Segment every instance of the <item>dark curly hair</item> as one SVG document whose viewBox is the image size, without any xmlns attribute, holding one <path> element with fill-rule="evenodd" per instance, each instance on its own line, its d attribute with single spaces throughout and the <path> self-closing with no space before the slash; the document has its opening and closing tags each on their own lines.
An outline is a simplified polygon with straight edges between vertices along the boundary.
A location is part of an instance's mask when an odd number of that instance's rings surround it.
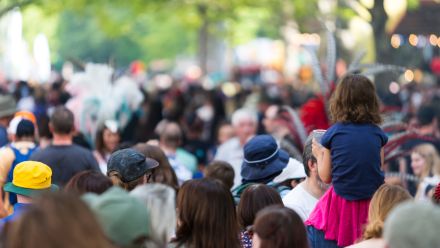
<svg viewBox="0 0 440 248">
<path fill-rule="evenodd" d="M 374 84 L 366 77 L 358 74 L 352 74 L 346 76 L 339 82 L 335 91 L 330 101 L 329 109 L 331 118 L 333 122 L 340 122 L 345 123 L 349 122 L 354 123 L 365 123 L 380 124 L 382 121 L 379 111 L 379 101 Z"/>
</svg>

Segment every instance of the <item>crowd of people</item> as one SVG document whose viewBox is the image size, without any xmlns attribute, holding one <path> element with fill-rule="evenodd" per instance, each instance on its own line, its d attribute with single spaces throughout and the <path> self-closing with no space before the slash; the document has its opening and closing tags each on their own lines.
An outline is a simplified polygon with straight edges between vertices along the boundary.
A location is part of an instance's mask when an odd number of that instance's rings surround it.
<svg viewBox="0 0 440 248">
<path fill-rule="evenodd" d="M 322 95 L 297 105 L 278 85 L 278 97 L 271 96 L 266 89 L 257 87 L 236 97 L 231 111 L 225 96 L 215 89 L 209 92 L 194 85 L 183 90 L 179 86 L 152 94 L 144 92 L 145 99 L 124 127 L 111 118 L 100 123 L 92 143 L 75 125 L 78 116 L 64 104 L 69 97 L 62 85 L 51 86 L 46 98 L 34 94 L 35 108 L 30 111 L 19 109 L 15 103 L 23 99 L 21 95 L 0 94 L 0 184 L 2 188 L 0 200 L 0 247 L 157 247 L 220 248 L 232 247 L 281 248 L 384 247 L 395 248 L 418 247 L 440 247 L 440 236 L 435 232 L 440 225 L 440 120 L 439 95 L 434 95 L 408 110 L 404 117 L 401 112 L 387 112 L 371 80 L 359 74 L 348 74 L 338 82 L 328 101 Z M 310 113 L 312 105 L 320 102 L 327 109 L 322 113 Z M 310 123 L 309 115 L 327 118 L 327 123 Z M 252 99 L 258 99 L 252 108 Z"/>
</svg>

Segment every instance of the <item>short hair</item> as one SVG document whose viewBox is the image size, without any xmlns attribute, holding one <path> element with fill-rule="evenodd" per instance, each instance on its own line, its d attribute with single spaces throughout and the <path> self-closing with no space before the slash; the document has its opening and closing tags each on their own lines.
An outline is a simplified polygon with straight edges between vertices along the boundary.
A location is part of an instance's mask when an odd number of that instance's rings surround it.
<svg viewBox="0 0 440 248">
<path fill-rule="evenodd" d="M 35 135 L 35 128 L 33 123 L 32 122 L 32 121 L 26 119 L 22 119 L 18 124 L 17 126 L 16 133 L 16 138 L 34 137 Z"/>
<path fill-rule="evenodd" d="M 395 185 L 383 184 L 374 194 L 370 202 L 368 216 L 368 222 L 364 230 L 363 239 L 381 238 L 382 236 L 383 224 L 390 211 L 399 204 L 412 198 L 407 190 L 399 186 Z"/>
<path fill-rule="evenodd" d="M 259 210 L 271 205 L 283 205 L 282 199 L 279 194 L 275 189 L 264 184 L 254 184 L 246 188 L 242 194 L 237 210 L 238 220 L 240 224 L 242 229 L 244 229 L 249 226 L 252 225 Z"/>
<path fill-rule="evenodd" d="M 208 178 L 212 178 L 220 180 L 229 190 L 233 187 L 235 174 L 233 168 L 230 163 L 223 161 L 222 161 L 217 160 L 210 163 L 205 170 L 205 177 Z"/>
<path fill-rule="evenodd" d="M 379 99 L 376 93 L 376 89 L 373 83 L 365 76 L 357 74 L 351 74 L 344 77 L 338 84 L 330 100 L 329 110 L 332 121 L 345 123 L 349 122 L 354 123 L 366 123 L 379 124 L 382 120 L 379 110 Z"/>
<path fill-rule="evenodd" d="M 408 203 L 403 203 L 392 210 L 385 222 L 383 236 L 389 248 L 424 248 L 439 247 L 440 241 L 440 236 L 438 233 L 438 228 L 440 225 L 440 208 L 439 208 L 431 203 L 423 202 L 406 202 Z"/>
<path fill-rule="evenodd" d="M 231 119 L 231 123 L 233 126 L 237 126 L 242 120 L 250 120 L 255 123 L 258 123 L 258 118 L 255 112 L 255 111 L 252 110 L 247 108 L 240 108 L 233 113 Z"/>
<path fill-rule="evenodd" d="M 300 216 L 292 209 L 277 205 L 279 206 L 270 206 L 265 208 L 258 213 L 253 226 L 253 231 L 261 240 L 261 247 L 286 247 L 309 248 L 306 229 Z"/>
<path fill-rule="evenodd" d="M 56 107 L 50 118 L 50 122 L 53 128 L 53 132 L 59 134 L 69 134 L 73 131 L 74 125 L 74 116 L 72 112 L 70 110 L 63 106 L 58 106 L 60 107 Z"/>
<path fill-rule="evenodd" d="M 69 181 L 66 185 L 64 189 L 65 191 L 75 193 L 81 195 L 87 193 L 92 193 L 101 194 L 111 187 L 113 186 L 112 181 L 107 177 L 100 172 L 96 171 L 83 171 L 74 175 Z"/>
<path fill-rule="evenodd" d="M 147 244 L 146 247 L 165 247 L 174 233 L 174 229 L 176 225 L 175 198 L 175 193 L 174 189 L 166 185 L 153 183 L 153 184 L 140 185 L 130 192 L 130 195 L 138 199 L 145 205 L 149 212 L 151 225 L 149 229 L 151 232 L 149 237 L 153 242 L 155 244 Z"/>
<path fill-rule="evenodd" d="M 304 146 L 303 154 L 302 159 L 303 157 L 303 163 L 306 175 L 307 175 L 308 178 L 310 175 L 310 170 L 308 166 L 308 161 L 311 160 L 312 160 L 313 163 L 317 162 L 317 160 L 313 154 L 312 151 L 312 146 L 313 134 L 310 134 L 307 138 L 305 143 Z"/>
<path fill-rule="evenodd" d="M 169 123 L 165 123 L 163 129 L 160 133 L 160 141 L 164 143 L 166 145 L 172 147 L 176 147 L 176 148 L 181 144 L 182 140 L 182 131 L 179 125 L 175 122 L 167 122 Z"/>
<path fill-rule="evenodd" d="M 421 126 L 425 126 L 431 124 L 436 117 L 436 109 L 434 106 L 430 105 L 422 105 L 417 112 L 417 115 L 416 113 L 418 124 Z"/>
</svg>

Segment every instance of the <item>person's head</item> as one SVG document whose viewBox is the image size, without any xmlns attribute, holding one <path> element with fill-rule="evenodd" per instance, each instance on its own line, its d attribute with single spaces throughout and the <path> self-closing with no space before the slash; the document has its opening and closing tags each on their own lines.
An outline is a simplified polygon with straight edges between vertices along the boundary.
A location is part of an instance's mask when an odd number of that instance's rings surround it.
<svg viewBox="0 0 440 248">
<path fill-rule="evenodd" d="M 67 194 L 63 192 L 44 194 L 36 198 L 33 204 L 16 220 L 7 224 L 4 229 L 5 247 L 14 248 L 29 248 L 38 246 L 50 248 L 56 248 L 61 247 L 74 248 L 79 247 L 102 248 L 113 247 L 105 235 L 97 220 L 91 211 L 83 201 L 74 195 Z"/>
<path fill-rule="evenodd" d="M 233 169 L 231 165 L 228 162 L 216 160 L 217 161 L 213 161 L 206 167 L 205 172 L 205 177 L 207 178 L 211 178 L 220 180 L 229 190 L 233 187 L 235 174 Z"/>
<path fill-rule="evenodd" d="M 163 129 L 160 133 L 160 139 L 161 145 L 164 145 L 165 147 L 177 149 L 181 144 L 182 140 L 182 132 L 180 126 L 175 122 L 166 122 L 164 125 Z"/>
<path fill-rule="evenodd" d="M 100 195 L 90 193 L 83 195 L 82 198 L 88 205 L 96 215 L 106 235 L 112 242 L 120 247 L 138 247 L 142 247 L 152 231 L 149 229 L 150 223 L 150 219 L 148 211 L 141 201 L 132 196 L 129 195 L 128 192 L 118 187 L 113 187 Z"/>
<path fill-rule="evenodd" d="M 275 129 L 276 128 L 275 125 L 276 125 L 275 120 L 277 116 L 278 110 L 279 112 L 280 106 L 278 105 L 270 105 L 266 110 L 264 114 L 263 124 L 266 132 L 268 133 L 272 133 Z"/>
<path fill-rule="evenodd" d="M 417 119 L 417 122 L 418 126 L 423 127 L 431 125 L 434 127 L 438 124 L 433 122 L 437 121 L 436 120 L 436 108 L 432 105 L 422 105 L 418 110 L 416 115 Z"/>
<path fill-rule="evenodd" d="M 34 141 L 35 139 L 35 127 L 32 121 L 28 120 L 21 117 L 14 117 L 9 124 L 8 130 L 7 130 L 11 140 L 16 142 L 19 141 Z"/>
<path fill-rule="evenodd" d="M 244 191 L 241 196 L 240 202 L 237 209 L 237 215 L 241 228 L 245 229 L 253 224 L 256 216 L 259 211 L 264 208 L 271 205 L 283 205 L 282 199 L 279 194 L 275 189 L 264 184 L 253 184 Z"/>
<path fill-rule="evenodd" d="M 107 177 L 101 173 L 96 171 L 82 171 L 73 176 L 69 181 L 64 188 L 65 191 L 75 193 L 81 195 L 85 193 L 92 193 L 101 194 L 111 187 L 113 185 L 111 180 Z"/>
<path fill-rule="evenodd" d="M 4 191 L 13 193 L 17 194 L 17 198 L 18 202 L 27 201 L 31 201 L 31 197 L 32 198 L 37 195 L 47 191 L 57 191 L 59 188 L 51 183 L 52 175 L 52 171 L 50 167 L 43 163 L 35 161 L 25 161 L 16 165 L 13 171 L 13 178 L 12 182 L 9 182 L 4 185 Z"/>
<path fill-rule="evenodd" d="M 161 184 L 149 184 L 145 185 L 140 185 L 130 192 L 130 195 L 144 203 L 150 215 L 150 228 L 151 232 L 149 238 L 155 243 L 157 247 L 165 247 L 173 235 L 176 224 L 175 199 L 175 190 L 168 186 Z M 146 246 L 149 247 L 154 245 L 151 244 Z"/>
<path fill-rule="evenodd" d="M 412 199 L 411 195 L 404 188 L 395 185 L 383 184 L 375 193 L 372 198 L 370 202 L 368 216 L 368 223 L 365 228 L 363 236 L 363 239 L 380 238 L 382 237 L 382 231 L 385 220 L 392 209 L 399 204 L 405 201 Z"/>
<path fill-rule="evenodd" d="M 386 220 L 384 226 L 383 237 L 386 243 L 386 248 L 425 248 L 440 247 L 440 236 L 438 233 L 438 228 L 440 225 L 440 208 L 432 204 L 424 202 L 407 202 L 399 205 L 392 210 Z"/>
<path fill-rule="evenodd" d="M 150 158 L 146 158 L 143 154 L 134 149 L 128 148 L 126 149 L 119 150 L 111 154 L 107 166 L 107 176 L 112 180 L 113 185 L 121 187 L 129 191 L 133 189 L 138 185 L 148 183 L 152 175 L 152 169 L 157 167 L 160 164 L 155 160 Z"/>
<path fill-rule="evenodd" d="M 234 128 L 231 124 L 227 123 L 223 123 L 225 124 L 220 125 L 219 129 L 218 127 L 217 141 L 219 145 L 223 144 L 224 143 L 235 136 L 235 133 Z"/>
<path fill-rule="evenodd" d="M 273 137 L 269 135 L 257 135 L 247 142 L 244 147 L 244 158 L 241 169 L 241 175 L 243 179 L 243 182 L 256 182 L 267 183 L 280 174 L 287 165 L 289 160 L 289 155 L 283 150 L 281 150 Z"/>
<path fill-rule="evenodd" d="M 235 111 L 232 116 L 231 119 L 232 126 L 234 127 L 235 133 L 239 139 L 242 144 L 243 144 L 252 136 L 256 133 L 258 121 L 257 116 L 255 112 L 249 109 L 243 108 L 242 108 Z"/>
<path fill-rule="evenodd" d="M 289 157 L 289 161 L 286 167 L 282 170 L 281 174 L 280 174 L 273 179 L 273 182 L 277 184 L 278 185 L 288 187 L 292 189 L 294 188 L 300 183 L 305 180 L 306 176 L 304 168 L 302 163 L 295 159 Z"/>
<path fill-rule="evenodd" d="M 64 106 L 60 106 L 55 108 L 51 116 L 50 117 L 49 127 L 52 133 L 58 135 L 70 135 L 73 133 L 74 129 L 74 116 L 72 112 Z"/>
<path fill-rule="evenodd" d="M 317 160 L 315 156 L 313 155 L 312 150 L 312 146 L 313 134 L 310 134 L 306 140 L 304 147 L 303 153 L 302 155 L 304 168 L 306 173 L 307 177 L 310 177 L 314 175 L 317 175 Z"/>
<path fill-rule="evenodd" d="M 258 248 L 288 248 L 292 247 L 299 248 L 309 248 L 306 230 L 302 220 L 296 212 L 288 208 L 281 206 L 269 206 L 258 213 L 253 226 L 253 247 Z"/>
<path fill-rule="evenodd" d="M 115 151 L 120 141 L 120 135 L 117 124 L 115 121 L 106 121 L 103 125 L 99 127 L 96 134 L 95 143 L 95 147 L 98 152 L 102 154 L 109 153 Z"/>
<path fill-rule="evenodd" d="M 428 143 L 423 144 L 419 145 L 414 148 L 411 153 L 411 166 L 413 170 L 414 174 L 420 178 L 423 178 L 432 174 L 440 175 L 440 158 L 438 153 L 433 145 Z"/>
<path fill-rule="evenodd" d="M 382 120 L 379 111 L 379 101 L 374 84 L 366 77 L 358 74 L 346 75 L 340 82 L 339 82 L 331 99 L 329 109 L 331 118 L 333 122 L 342 122 L 379 124 Z"/>
<path fill-rule="evenodd" d="M 239 247 L 238 230 L 234 202 L 231 192 L 218 180 L 208 179 L 201 179 L 191 180 L 184 183 L 178 193 L 177 202 L 177 212 L 178 222 L 175 242 L 178 244 L 184 244 L 190 247 L 200 248 L 205 247 Z"/>
<path fill-rule="evenodd" d="M 177 177 L 173 169 L 170 164 L 168 159 L 165 154 L 160 147 L 152 145 L 145 144 L 143 143 L 139 143 L 132 148 L 142 153 L 146 157 L 156 160 L 159 164 L 157 167 L 152 169 L 151 182 L 165 184 L 171 187 L 177 191 L 178 187 L 178 182 Z"/>
</svg>

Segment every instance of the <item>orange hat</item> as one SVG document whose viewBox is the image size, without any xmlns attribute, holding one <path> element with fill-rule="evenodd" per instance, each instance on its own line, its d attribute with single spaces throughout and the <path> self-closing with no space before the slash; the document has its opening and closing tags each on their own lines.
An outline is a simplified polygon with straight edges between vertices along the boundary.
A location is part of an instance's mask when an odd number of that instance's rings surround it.
<svg viewBox="0 0 440 248">
<path fill-rule="evenodd" d="M 28 111 L 20 111 L 15 113 L 14 117 L 22 117 L 24 119 L 30 120 L 34 125 L 35 126 L 37 125 L 36 121 L 36 117 L 35 116 L 32 112 Z"/>
</svg>

